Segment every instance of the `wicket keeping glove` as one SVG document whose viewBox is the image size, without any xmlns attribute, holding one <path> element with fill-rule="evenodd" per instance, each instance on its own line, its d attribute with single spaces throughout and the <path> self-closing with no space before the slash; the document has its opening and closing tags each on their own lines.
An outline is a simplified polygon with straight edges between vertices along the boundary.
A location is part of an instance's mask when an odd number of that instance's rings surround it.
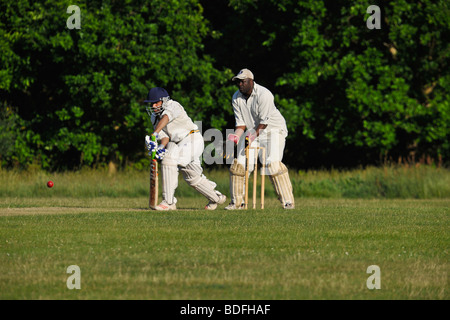
<svg viewBox="0 0 450 320">
<path fill-rule="evenodd" d="M 229 134 L 227 138 L 230 141 L 235 142 L 233 143 L 238 144 L 239 140 L 239 136 L 238 136 L 234 134 Z"/>
<path fill-rule="evenodd" d="M 257 137 L 256 133 L 248 132 L 246 136 L 247 137 L 248 137 L 250 145 Z"/>
</svg>

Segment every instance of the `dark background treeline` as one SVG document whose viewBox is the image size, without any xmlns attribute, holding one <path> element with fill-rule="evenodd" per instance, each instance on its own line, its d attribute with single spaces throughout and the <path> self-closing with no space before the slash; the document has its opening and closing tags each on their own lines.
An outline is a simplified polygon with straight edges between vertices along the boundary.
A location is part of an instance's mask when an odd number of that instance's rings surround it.
<svg viewBox="0 0 450 320">
<path fill-rule="evenodd" d="M 141 167 L 148 164 L 142 137 L 152 131 L 143 101 L 152 86 L 164 86 L 174 99 L 180 102 L 194 120 L 203 121 L 203 130 L 216 127 L 224 132 L 235 125 L 229 100 L 236 89 L 231 82 L 232 76 L 244 67 L 253 70 L 255 81 L 274 92 L 275 103 L 287 120 L 289 132 L 284 161 L 294 168 L 351 167 L 402 161 L 422 161 L 449 164 L 450 83 L 449 65 L 450 11 L 448 1 L 398 1 L 280 0 L 100 1 L 37 1 L 5 0 L 0 3 L 0 163 L 3 168 L 37 166 L 47 170 L 77 169 L 83 166 L 102 166 L 112 162 L 121 167 L 130 166 Z M 81 13 L 81 29 L 68 29 L 66 22 L 73 12 L 66 13 L 69 5 L 78 5 Z M 379 5 L 381 29 L 369 29 L 366 23 L 375 17 L 366 9 L 371 5 Z"/>
</svg>

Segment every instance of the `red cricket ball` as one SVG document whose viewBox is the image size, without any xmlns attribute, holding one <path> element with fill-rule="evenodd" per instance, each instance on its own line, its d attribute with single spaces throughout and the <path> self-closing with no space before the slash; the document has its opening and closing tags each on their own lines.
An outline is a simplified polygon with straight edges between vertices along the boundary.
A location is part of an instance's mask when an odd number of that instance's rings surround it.
<svg viewBox="0 0 450 320">
<path fill-rule="evenodd" d="M 52 181 L 48 181 L 47 184 L 48 188 L 52 188 L 54 184 Z"/>
</svg>

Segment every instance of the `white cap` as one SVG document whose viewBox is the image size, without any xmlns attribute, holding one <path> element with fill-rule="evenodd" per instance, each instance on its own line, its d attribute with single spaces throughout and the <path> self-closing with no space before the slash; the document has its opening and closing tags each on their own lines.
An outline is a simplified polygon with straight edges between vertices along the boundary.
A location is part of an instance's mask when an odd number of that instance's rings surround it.
<svg viewBox="0 0 450 320">
<path fill-rule="evenodd" d="M 253 74 L 250 70 L 245 68 L 245 69 L 240 70 L 238 74 L 232 78 L 232 82 L 233 81 L 237 79 L 246 79 L 248 78 L 253 80 L 254 78 Z"/>
</svg>

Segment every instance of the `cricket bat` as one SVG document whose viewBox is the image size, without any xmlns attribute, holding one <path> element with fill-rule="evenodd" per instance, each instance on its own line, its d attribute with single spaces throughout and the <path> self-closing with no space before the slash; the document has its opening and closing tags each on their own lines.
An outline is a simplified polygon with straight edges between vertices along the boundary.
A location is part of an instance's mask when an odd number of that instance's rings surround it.
<svg viewBox="0 0 450 320">
<path fill-rule="evenodd" d="M 155 150 L 152 154 L 151 160 L 150 171 L 150 188 L 149 203 L 149 207 L 154 210 L 155 210 L 158 203 L 158 163 L 156 157 L 156 152 Z M 156 142 L 156 137 L 152 134 L 151 139 L 151 140 Z"/>
</svg>

